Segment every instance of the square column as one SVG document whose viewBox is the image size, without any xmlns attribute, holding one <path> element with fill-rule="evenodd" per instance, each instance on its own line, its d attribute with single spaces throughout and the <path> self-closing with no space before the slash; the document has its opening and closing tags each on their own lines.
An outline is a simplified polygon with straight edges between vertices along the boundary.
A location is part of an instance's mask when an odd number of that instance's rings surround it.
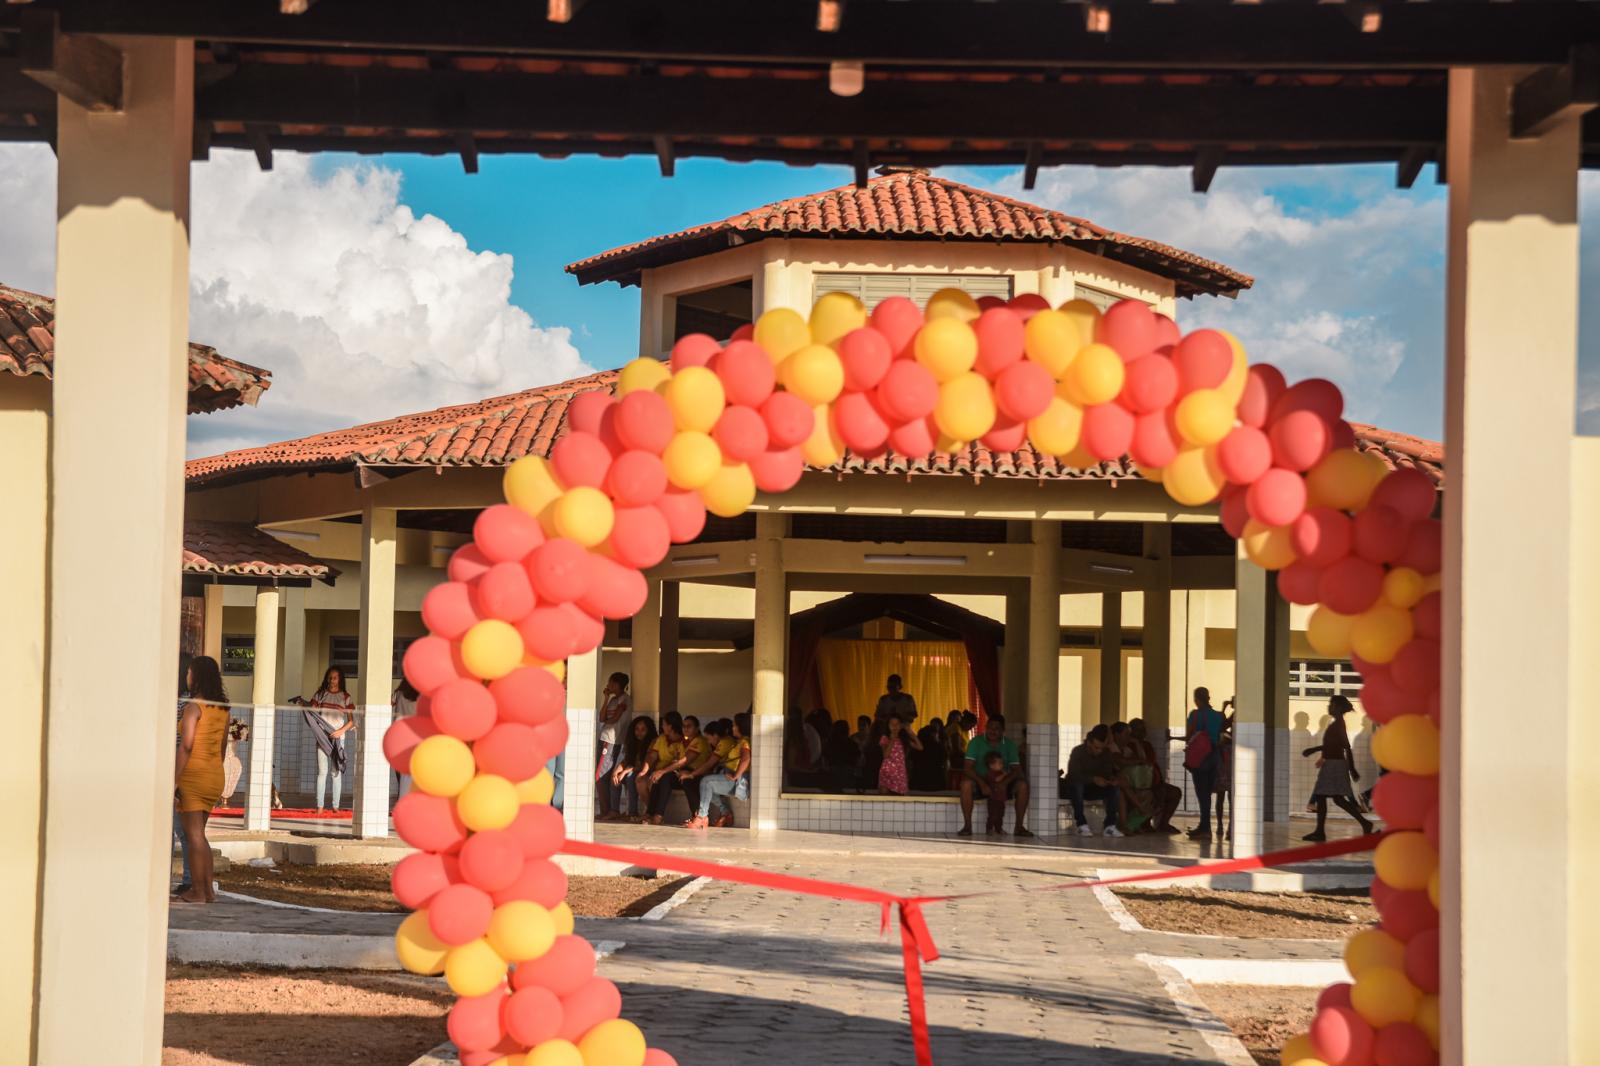
<svg viewBox="0 0 1600 1066">
<path fill-rule="evenodd" d="M 1145 723 L 1148 737 L 1163 737 L 1171 719 L 1172 689 L 1172 624 L 1174 596 L 1171 591 L 1171 527 L 1164 523 L 1146 523 L 1144 527 L 1144 555 L 1157 563 L 1155 580 L 1144 590 L 1141 641 L 1141 704 L 1138 713 Z"/>
<path fill-rule="evenodd" d="M 245 803 L 245 828 L 253 832 L 270 829 L 276 719 L 276 685 L 278 670 L 278 651 L 277 644 L 280 603 L 280 590 L 272 586 L 261 586 L 256 591 L 251 723 L 248 776 Z"/>
<path fill-rule="evenodd" d="M 660 699 L 661 619 L 661 593 L 663 581 L 656 578 L 647 578 L 647 597 L 639 612 L 631 619 L 630 701 L 633 714 L 656 717 L 662 709 Z"/>
<path fill-rule="evenodd" d="M 1026 768 L 1030 789 L 1028 827 L 1041 838 L 1059 835 L 1058 773 L 1060 765 L 1059 680 L 1060 658 L 1060 581 L 1061 531 L 1059 522 L 1040 520 L 1032 522 L 1032 548 L 1027 600 L 1028 609 L 1025 742 L 1027 747 Z"/>
<path fill-rule="evenodd" d="M 1108 725 L 1121 719 L 1123 676 L 1122 642 L 1122 593 L 1120 589 L 1107 589 L 1102 592 L 1100 643 L 1100 696 L 1099 721 Z"/>
<path fill-rule="evenodd" d="M 203 623 L 202 654 L 211 658 L 221 665 L 222 660 L 225 587 L 219 584 L 208 584 L 203 587 Z"/>
<path fill-rule="evenodd" d="M 153 1063 L 161 1057 L 172 819 L 188 331 L 188 225 L 193 85 L 193 42 L 154 37 L 117 39 L 124 56 L 124 110 L 92 114 L 65 97 L 58 98 L 57 307 L 51 460 L 48 699 L 43 877 L 38 887 L 39 951 L 33 1060 L 39 1064 L 84 1063 L 105 1059 L 109 1045 L 123 1061 Z M 27 1029 L 6 1032 L 4 1040 L 28 1061 Z M 108 713 L 106 678 L 115 678 L 118 713 Z M 107 453 L 107 427 L 117 431 L 114 453 Z M 23 959 L 28 948 L 8 939 L 8 948 Z"/>
<path fill-rule="evenodd" d="M 1230 840 L 1235 858 L 1261 853 L 1268 768 L 1268 723 L 1287 718 L 1287 673 L 1289 642 L 1289 611 L 1287 602 L 1278 594 L 1275 576 L 1246 559 L 1241 546 L 1236 566 L 1237 624 L 1236 629 L 1233 776 L 1230 808 Z M 1227 697 L 1213 693 L 1214 705 L 1218 706 Z"/>
<path fill-rule="evenodd" d="M 1569 1001 L 1592 1007 L 1597 991 L 1568 985 L 1564 968 L 1575 914 L 1589 901 L 1567 895 L 1569 826 L 1593 821 L 1584 808 L 1593 798 L 1568 792 L 1569 682 L 1574 654 L 1591 661 L 1595 648 L 1575 646 L 1567 624 L 1573 596 L 1570 542 L 1574 510 L 1571 464 L 1579 301 L 1578 119 L 1570 118 L 1539 137 L 1512 139 L 1509 107 L 1519 69 L 1452 69 L 1448 89 L 1448 161 L 1445 552 L 1441 720 L 1442 1059 L 1447 1063 L 1572 1062 L 1592 1060 L 1593 1048 L 1567 1047 Z M 1507 742 L 1508 707 L 1519 736 L 1552 738 L 1554 744 Z"/>
<path fill-rule="evenodd" d="M 659 638 L 660 651 L 658 673 L 659 704 L 662 711 L 679 711 L 678 694 L 680 643 L 680 582 L 663 580 L 661 584 Z"/>
<path fill-rule="evenodd" d="M 568 839 L 592 841 L 594 836 L 599 652 L 597 648 L 568 659 L 566 663 L 566 715 L 570 733 L 565 750 L 562 812 Z"/>
<path fill-rule="evenodd" d="M 1005 583 L 1005 641 L 1002 654 L 1002 711 L 1011 722 L 1024 722 L 1028 720 L 1028 682 L 1029 626 L 1028 581 L 1013 579 Z M 1029 522 L 1007 522 L 1007 542 L 1014 544 L 1031 544 L 1032 531 Z"/>
<path fill-rule="evenodd" d="M 390 767 L 383 754 L 382 741 L 392 717 L 394 638 L 394 595 L 397 529 L 397 510 L 372 506 L 370 500 L 364 504 L 362 520 L 362 568 L 360 609 L 359 674 L 355 691 L 357 710 L 354 752 L 346 740 L 347 757 L 354 769 L 352 835 L 358 838 L 389 836 Z"/>
<path fill-rule="evenodd" d="M 788 593 L 781 548 L 788 531 L 788 516 L 772 513 L 757 513 L 753 660 L 751 804 L 751 833 L 774 832 L 778 827 L 778 811 L 782 785 L 783 731 L 786 688 L 788 617 Z"/>
</svg>

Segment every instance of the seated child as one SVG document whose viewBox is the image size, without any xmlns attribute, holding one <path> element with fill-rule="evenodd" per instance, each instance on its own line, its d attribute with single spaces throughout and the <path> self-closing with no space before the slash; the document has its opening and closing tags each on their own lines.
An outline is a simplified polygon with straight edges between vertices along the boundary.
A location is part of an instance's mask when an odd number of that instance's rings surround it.
<svg viewBox="0 0 1600 1066">
<path fill-rule="evenodd" d="M 1003 827 L 1007 804 L 1007 789 L 1000 783 L 1006 775 L 1003 754 L 998 751 L 991 751 L 985 760 L 985 780 L 989 787 L 987 825 L 986 832 L 990 834 L 1004 835 Z"/>
</svg>

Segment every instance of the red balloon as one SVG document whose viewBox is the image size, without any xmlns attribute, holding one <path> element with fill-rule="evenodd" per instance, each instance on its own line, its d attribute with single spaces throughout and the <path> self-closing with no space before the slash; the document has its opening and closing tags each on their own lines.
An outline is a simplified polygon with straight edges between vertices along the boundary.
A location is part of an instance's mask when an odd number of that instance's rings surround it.
<svg viewBox="0 0 1600 1066">
<path fill-rule="evenodd" d="M 889 445 L 897 453 L 908 458 L 916 459 L 930 455 L 935 451 L 936 441 L 935 429 L 928 418 L 917 418 L 891 429 Z"/>
<path fill-rule="evenodd" d="M 564 840 L 564 824 L 562 814 L 547 804 L 525 804 L 520 807 L 517 817 L 505 831 L 513 835 L 521 846 L 524 857 L 528 859 L 546 859 L 557 851 Z"/>
<path fill-rule="evenodd" d="M 542 750 L 534 727 L 520 722 L 504 722 L 494 726 L 491 730 L 473 744 L 473 753 L 480 771 L 495 774 L 514 782 L 528 779 L 535 775 L 556 752 Z"/>
<path fill-rule="evenodd" d="M 654 504 L 666 520 L 673 543 L 681 544 L 693 541 L 705 529 L 706 511 L 702 499 L 695 491 L 668 489 Z"/>
<path fill-rule="evenodd" d="M 860 453 L 868 453 L 885 446 L 889 434 L 889 425 L 875 406 L 873 394 L 864 392 L 844 392 L 837 400 L 833 408 L 836 427 L 846 446 L 853 451 Z"/>
<path fill-rule="evenodd" d="M 452 800 L 434 796 L 414 789 L 399 799 L 394 808 L 392 816 L 397 834 L 407 843 L 418 850 L 445 853 L 452 853 L 458 850 L 466 838 L 467 830 L 457 815 Z"/>
<path fill-rule="evenodd" d="M 1399 650 L 1391 664 L 1391 672 L 1394 682 L 1402 691 L 1415 698 L 1423 697 L 1440 688 L 1440 662 L 1441 650 L 1439 642 L 1425 638 L 1415 637 Z"/>
<path fill-rule="evenodd" d="M 1002 371 L 1022 360 L 1024 345 L 1024 318 L 1007 306 L 984 311 L 972 325 L 979 344 L 975 370 L 993 382 Z"/>
<path fill-rule="evenodd" d="M 994 453 L 1013 453 L 1020 449 L 1026 440 L 1027 428 L 1025 423 L 1012 421 L 1001 415 L 990 430 L 980 438 L 980 443 Z"/>
<path fill-rule="evenodd" d="M 1415 700 L 1407 697 L 1395 684 L 1387 666 L 1365 666 L 1360 669 L 1363 683 L 1360 695 L 1364 712 L 1376 722 L 1383 724 L 1403 714 L 1414 713 L 1416 709 Z"/>
<path fill-rule="evenodd" d="M 1129 447 L 1129 454 L 1137 463 L 1153 469 L 1164 468 L 1176 457 L 1178 449 L 1167 412 L 1159 410 L 1136 416 L 1133 438 Z"/>
<path fill-rule="evenodd" d="M 1055 393 L 1055 382 L 1048 370 L 1031 360 L 1014 360 L 999 372 L 994 381 L 993 392 L 996 405 L 1001 413 L 1013 420 L 1024 422 L 1044 413 Z"/>
<path fill-rule="evenodd" d="M 1348 422 L 1341 419 L 1333 423 L 1331 433 L 1331 450 L 1354 450 L 1357 446 L 1357 439 L 1353 428 Z"/>
<path fill-rule="evenodd" d="M 1081 432 L 1081 443 L 1089 454 L 1100 460 L 1116 459 L 1127 452 L 1132 442 L 1135 425 L 1134 415 L 1119 404 L 1113 402 L 1095 405 L 1085 409 Z"/>
<path fill-rule="evenodd" d="M 1335 612 L 1345 615 L 1359 614 L 1375 604 L 1381 594 L 1384 572 L 1381 566 L 1355 556 L 1346 556 L 1326 568 L 1319 583 L 1319 600 Z"/>
<path fill-rule="evenodd" d="M 1177 370 L 1171 359 L 1159 353 L 1153 353 L 1137 359 L 1127 365 L 1124 383 L 1119 399 L 1138 415 L 1164 410 L 1177 398 L 1179 383 Z"/>
<path fill-rule="evenodd" d="M 520 875 L 524 860 L 519 840 L 507 830 L 488 830 L 474 833 L 464 844 L 459 854 L 459 870 L 465 882 L 487 893 L 495 893 L 514 883 Z"/>
<path fill-rule="evenodd" d="M 1316 1009 L 1320 1011 L 1328 1007 L 1352 1007 L 1351 992 L 1354 986 L 1348 982 L 1338 982 L 1327 986 L 1319 994 L 1316 1001 Z"/>
<path fill-rule="evenodd" d="M 1330 1066 L 1370 1066 L 1374 1037 L 1373 1028 L 1351 1007 L 1331 1006 L 1318 1011 L 1311 1024 L 1309 1034 L 1311 1042 L 1320 1057 Z"/>
<path fill-rule="evenodd" d="M 1434 1066 L 1438 1061 L 1438 1055 L 1425 1032 L 1420 1027 L 1408 1022 L 1398 1022 L 1386 1026 L 1378 1031 L 1374 1043 L 1373 1066 Z"/>
<path fill-rule="evenodd" d="M 558 1036 L 575 1043 L 594 1026 L 619 1016 L 621 1009 L 621 999 L 619 991 L 611 981 L 595 975 L 562 999 L 563 1017 Z"/>
<path fill-rule="evenodd" d="M 500 720 L 528 725 L 538 725 L 562 715 L 565 707 L 565 692 L 560 682 L 548 671 L 539 667 L 520 667 L 490 683 L 489 691 L 497 707 Z"/>
<path fill-rule="evenodd" d="M 1006 306 L 1019 316 L 1024 323 L 1039 311 L 1051 309 L 1051 305 L 1044 297 L 1037 293 L 1023 293 L 1012 297 L 1006 302 Z"/>
<path fill-rule="evenodd" d="M 1426 518 L 1414 524 L 1404 550 L 1398 561 L 1398 565 L 1411 568 L 1426 576 L 1441 572 L 1443 561 L 1443 524 L 1437 519 Z"/>
<path fill-rule="evenodd" d="M 1153 320 L 1155 327 L 1157 350 L 1174 348 L 1181 338 L 1181 332 L 1173 319 L 1160 312 L 1153 312 Z"/>
<path fill-rule="evenodd" d="M 647 1048 L 645 1056 L 641 1066 L 679 1066 L 677 1060 L 668 1053 L 658 1048 Z"/>
<path fill-rule="evenodd" d="M 488 561 L 494 563 L 519 561 L 544 540 L 544 534 L 537 520 L 521 510 L 508 504 L 495 504 L 482 511 L 474 523 L 474 541 Z"/>
<path fill-rule="evenodd" d="M 585 611 L 597 617 L 612 619 L 628 618 L 637 613 L 644 603 L 648 592 L 647 583 L 641 573 L 602 555 L 590 555 L 589 560 L 589 572 L 585 590 L 578 603 Z"/>
<path fill-rule="evenodd" d="M 1272 465 L 1273 452 L 1267 436 L 1257 429 L 1242 425 L 1234 428 L 1219 444 L 1216 455 L 1219 467 L 1229 482 L 1238 485 L 1250 485 L 1265 474 Z"/>
<path fill-rule="evenodd" d="M 987 295 L 976 297 L 975 302 L 980 311 L 986 311 L 991 309 L 1002 308 L 1006 306 L 1006 301 L 997 296 Z"/>
<path fill-rule="evenodd" d="M 755 408 L 740 405 L 726 407 L 713 429 L 713 436 L 725 456 L 736 461 L 747 462 L 767 449 L 769 442 L 769 433 L 765 422 Z"/>
<path fill-rule="evenodd" d="M 775 385 L 775 370 L 771 359 L 763 349 L 751 341 L 733 341 L 718 357 L 715 363 L 715 371 L 722 383 L 727 403 L 758 409 L 773 393 Z"/>
<path fill-rule="evenodd" d="M 1154 315 L 1142 301 L 1126 299 L 1117 302 L 1107 309 L 1096 324 L 1095 342 L 1106 344 L 1115 349 L 1126 363 L 1148 354 L 1156 348 L 1160 340 L 1160 333 Z"/>
<path fill-rule="evenodd" d="M 565 717 L 557 717 L 534 728 L 540 750 L 548 754 L 540 762 L 546 762 L 565 749 L 569 738 L 569 727 Z"/>
<path fill-rule="evenodd" d="M 476 544 L 469 543 L 459 548 L 452 554 L 447 567 L 447 576 L 451 581 L 468 582 L 485 572 L 493 563 L 487 558 Z"/>
<path fill-rule="evenodd" d="M 528 900 L 548 909 L 553 908 L 565 899 L 568 885 L 567 875 L 558 865 L 547 859 L 524 859 L 519 846 L 518 858 L 521 865 L 518 875 L 512 883 L 491 894 L 496 907 L 515 900 Z"/>
<path fill-rule="evenodd" d="M 1436 852 L 1441 851 L 1441 828 L 1440 824 L 1441 814 L 1440 806 L 1436 804 L 1424 818 L 1423 831 L 1426 839 Z M 1430 716 L 1437 727 L 1438 723 L 1436 708 L 1430 711 Z"/>
<path fill-rule="evenodd" d="M 1433 906 L 1426 891 L 1397 891 L 1387 896 L 1382 907 L 1378 908 L 1382 921 L 1382 930 L 1402 941 L 1408 941 L 1421 932 L 1439 927 L 1439 913 Z"/>
<path fill-rule="evenodd" d="M 1296 520 L 1291 529 L 1291 543 L 1299 557 L 1319 567 L 1326 567 L 1346 556 L 1350 550 L 1353 532 L 1349 518 L 1341 512 L 1330 508 L 1312 508 Z"/>
<path fill-rule="evenodd" d="M 801 399 L 792 393 L 779 391 L 774 393 L 760 405 L 760 413 L 767 426 L 771 448 L 780 449 L 798 446 L 808 439 L 814 428 L 814 415 L 812 409 Z"/>
<path fill-rule="evenodd" d="M 1186 394 L 1200 388 L 1214 388 L 1222 384 L 1233 367 L 1233 348 L 1225 336 L 1216 330 L 1201 329 L 1190 333 L 1179 342 L 1174 351 L 1173 357 L 1181 393 Z"/>
<path fill-rule="evenodd" d="M 585 486 L 598 488 L 604 485 L 607 472 L 614 456 L 599 436 L 579 431 L 571 431 L 556 442 L 550 453 L 551 463 L 559 479 L 565 487 Z"/>
<path fill-rule="evenodd" d="M 665 400 L 655 392 L 647 390 L 637 390 L 622 398 L 618 405 L 614 421 L 617 436 L 627 448 L 643 450 L 659 455 L 671 440 L 675 432 L 673 416 Z"/>
<path fill-rule="evenodd" d="M 405 856 L 395 867 L 391 876 L 391 888 L 396 900 L 409 909 L 416 910 L 423 908 L 433 896 L 461 878 L 458 859 L 454 856 L 418 851 Z"/>
<path fill-rule="evenodd" d="M 562 1006 L 558 997 L 547 989 L 536 985 L 520 989 L 512 994 L 504 1006 L 503 1016 L 506 1030 L 518 1043 L 526 1047 L 533 1047 L 556 1037 L 562 1024 Z"/>
<path fill-rule="evenodd" d="M 1409 980 L 1424 993 L 1436 994 L 1440 986 L 1440 936 L 1438 928 L 1420 932 L 1405 944 L 1404 969 Z"/>
<path fill-rule="evenodd" d="M 591 616 L 575 603 L 561 604 L 561 609 L 568 617 L 568 622 L 572 630 L 573 645 L 571 654 L 582 654 L 598 646 L 604 637 L 605 624 L 604 620 Z"/>
<path fill-rule="evenodd" d="M 1410 524 L 1391 508 L 1383 505 L 1369 506 L 1354 516 L 1352 545 L 1355 553 L 1363 558 L 1376 563 L 1393 563 L 1403 554 L 1409 537 Z"/>
<path fill-rule="evenodd" d="M 1247 506 L 1247 489 L 1242 486 L 1230 486 L 1224 488 L 1220 504 L 1220 519 L 1224 529 L 1230 536 L 1236 538 L 1241 537 L 1250 517 Z"/>
<path fill-rule="evenodd" d="M 465 668 L 459 663 L 454 646 L 446 639 L 436 636 L 427 636 L 411 642 L 403 658 L 403 671 L 405 676 L 421 694 L 430 696 L 442 686 L 465 675 Z"/>
<path fill-rule="evenodd" d="M 509 1056 L 518 1054 L 525 1049 L 508 1035 L 499 1043 L 489 1050 L 459 1051 L 459 1066 L 492 1066 Z"/>
<path fill-rule="evenodd" d="M 1373 491 L 1370 503 L 1392 507 L 1403 518 L 1414 523 L 1432 517 L 1436 501 L 1436 492 L 1433 482 L 1426 474 L 1415 468 L 1401 467 L 1390 471 Z"/>
<path fill-rule="evenodd" d="M 874 388 L 882 379 L 894 357 L 889 342 L 881 332 L 869 327 L 862 327 L 847 333 L 838 343 L 838 351 L 844 370 L 845 390 L 858 392 Z"/>
<path fill-rule="evenodd" d="M 585 984 L 593 976 L 596 964 L 596 957 L 592 947 L 585 939 L 571 934 L 558 936 L 549 950 L 539 958 L 519 963 L 513 972 L 511 983 L 515 990 L 534 987 L 544 988 L 559 997 L 570 995 Z"/>
<path fill-rule="evenodd" d="M 1423 597 L 1412 609 L 1414 628 L 1416 636 L 1436 641 L 1442 640 L 1442 595 L 1438 592 L 1433 592 Z"/>
<path fill-rule="evenodd" d="M 1331 434 L 1327 423 L 1315 412 L 1307 410 L 1290 411 L 1272 423 L 1269 433 L 1272 446 L 1274 463 L 1278 466 L 1298 472 L 1308 471 L 1327 455 L 1331 444 Z"/>
<path fill-rule="evenodd" d="M 1303 560 L 1299 560 L 1278 572 L 1278 590 L 1288 602 L 1303 605 L 1313 605 L 1319 602 L 1319 581 L 1322 573 L 1319 568 Z"/>
<path fill-rule="evenodd" d="M 753 338 L 754 328 L 753 323 L 744 323 L 735 329 L 728 339 L 730 342 L 737 341 L 748 341 Z"/>
<path fill-rule="evenodd" d="M 1424 776 L 1392 771 L 1379 778 L 1373 790 L 1372 807 L 1384 820 L 1390 829 L 1420 830 L 1429 811 L 1434 809 L 1439 799 L 1439 778 L 1435 776 Z"/>
<path fill-rule="evenodd" d="M 1287 386 L 1283 376 L 1272 364 L 1253 364 L 1248 370 L 1244 392 L 1237 407 L 1237 416 L 1243 424 L 1256 428 L 1265 427 L 1271 407 Z"/>
<path fill-rule="evenodd" d="M 1257 478 L 1247 491 L 1247 506 L 1252 516 L 1264 525 L 1276 527 L 1290 525 L 1304 512 L 1306 501 L 1306 488 L 1304 479 L 1298 474 L 1282 468 L 1272 468 Z"/>
<path fill-rule="evenodd" d="M 799 481 L 804 469 L 804 460 L 799 448 L 793 447 L 781 450 L 769 450 L 754 458 L 749 465 L 758 490 L 769 493 L 782 493 L 793 487 Z"/>
<path fill-rule="evenodd" d="M 881 301 L 872 311 L 869 319 L 871 326 L 885 337 L 893 354 L 897 359 L 911 357 L 910 346 L 923 322 L 923 314 L 911 300 L 905 297 L 895 296 Z"/>
<path fill-rule="evenodd" d="M 440 731 L 465 741 L 471 741 L 483 736 L 494 726 L 497 715 L 496 704 L 490 692 L 482 683 L 473 679 L 460 678 L 443 686 L 432 694 L 432 717 Z"/>
<path fill-rule="evenodd" d="M 447 945 L 456 946 L 478 939 L 486 933 L 493 914 L 493 904 L 486 892 L 463 882 L 447 886 L 434 897 L 427 911 L 429 926 L 435 937 Z"/>
<path fill-rule="evenodd" d="M 1380 905 L 1396 892 L 1400 890 L 1394 888 L 1375 876 L 1369 881 L 1369 894 L 1373 901 L 1375 907 Z"/>
<path fill-rule="evenodd" d="M 893 423 L 901 423 L 923 418 L 931 414 L 938 400 L 938 382 L 928 369 L 915 361 L 902 359 L 894 361 L 877 388 L 877 407 Z"/>
<path fill-rule="evenodd" d="M 606 490 L 618 506 L 627 507 L 645 506 L 655 503 L 666 490 L 668 482 L 664 465 L 659 457 L 646 451 L 628 450 L 619 455 L 612 463 L 607 473 Z"/>
<path fill-rule="evenodd" d="M 569 605 L 561 605 L 537 607 L 515 625 L 522 639 L 525 650 L 544 662 L 555 662 L 566 658 L 574 652 L 574 641 L 570 616 L 563 608 Z"/>
<path fill-rule="evenodd" d="M 677 340 L 672 349 L 670 359 L 671 368 L 675 372 L 689 367 L 704 366 L 721 351 L 721 347 L 715 339 L 705 333 L 691 333 Z"/>
<path fill-rule="evenodd" d="M 1269 422 L 1276 422 L 1291 412 L 1302 410 L 1311 411 L 1321 416 L 1329 426 L 1340 421 L 1343 409 L 1343 397 L 1337 386 L 1325 379 L 1313 378 L 1298 383 L 1290 387 L 1277 399 L 1269 413 Z"/>
<path fill-rule="evenodd" d="M 588 562 L 589 554 L 578 542 L 565 538 L 554 538 L 533 552 L 526 564 L 533 588 L 541 602 L 555 604 L 576 600 L 582 596 L 586 588 L 589 575 Z"/>
<path fill-rule="evenodd" d="M 395 771 L 402 774 L 409 774 L 409 763 L 412 751 L 423 740 L 440 732 L 430 716 L 413 715 L 393 722 L 384 734 L 382 746 L 386 760 Z"/>
<path fill-rule="evenodd" d="M 629 567 L 641 570 L 653 567 L 664 559 L 671 546 L 671 534 L 666 520 L 654 506 L 617 509 L 615 513 L 615 522 L 609 541 L 612 551 L 618 561 Z"/>
<path fill-rule="evenodd" d="M 449 1011 L 446 1031 L 452 1041 L 461 1052 L 488 1051 L 507 1036 L 501 1021 L 503 1007 L 508 999 L 506 987 L 503 983 L 492 992 L 479 996 L 458 998 Z"/>
<path fill-rule="evenodd" d="M 573 429 L 584 432 L 599 435 L 605 414 L 616 402 L 609 392 L 600 390 L 592 390 L 574 395 L 567 405 L 567 422 Z"/>
<path fill-rule="evenodd" d="M 515 561 L 497 564 L 477 579 L 473 587 L 474 604 L 480 615 L 513 623 L 526 616 L 537 604 L 527 570 Z"/>
</svg>

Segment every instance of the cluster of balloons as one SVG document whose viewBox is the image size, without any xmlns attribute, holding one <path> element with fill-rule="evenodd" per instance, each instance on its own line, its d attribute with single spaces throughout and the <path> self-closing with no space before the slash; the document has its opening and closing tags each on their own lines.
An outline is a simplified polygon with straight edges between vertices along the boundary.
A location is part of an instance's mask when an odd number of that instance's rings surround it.
<svg viewBox="0 0 1600 1066">
<path fill-rule="evenodd" d="M 395 869 L 394 894 L 414 912 L 397 932 L 397 952 L 408 970 L 442 975 L 459 998 L 447 1024 L 467 1066 L 669 1066 L 673 1060 L 622 1018 L 616 986 L 595 974 L 593 949 L 574 934 L 563 872 L 551 860 L 564 836 L 543 765 L 566 745 L 564 659 L 597 647 L 607 620 L 633 616 L 647 597 L 643 571 L 703 531 L 707 513 L 736 517 L 762 492 L 783 493 L 811 468 L 891 451 L 913 458 L 979 444 L 997 451 L 1031 447 L 1073 467 L 1126 456 L 1184 506 L 1220 503 L 1223 524 L 1292 602 L 1315 606 L 1307 636 L 1323 656 L 1352 659 L 1364 676 L 1363 709 L 1380 725 L 1371 750 L 1386 769 L 1373 801 L 1392 831 L 1378 847 L 1373 895 L 1383 922 L 1353 938 L 1345 955 L 1354 981 L 1326 989 L 1311 1029 L 1283 1049 L 1291 1066 L 1427 1066 L 1437 1061 L 1439 676 L 1441 533 L 1432 481 L 1357 450 L 1338 387 L 1317 378 L 1290 386 L 1271 365 L 1251 366 L 1230 334 L 1205 328 L 1187 334 L 1139 301 L 1121 301 L 1102 313 L 1082 299 L 1054 308 L 1034 293 L 1005 301 L 944 289 L 922 308 L 897 296 L 869 311 L 849 294 L 825 294 L 808 316 L 775 308 L 722 344 L 703 334 L 678 340 L 668 362 L 640 358 L 620 371 L 615 396 L 593 390 L 570 400 L 566 432 L 545 456 L 524 456 L 505 470 L 505 504 L 487 509 L 422 608 L 429 634 L 408 649 L 404 671 L 422 695 L 417 716 L 396 722 L 384 740 L 389 762 L 416 783 L 394 812 L 398 833 L 418 850 Z"/>
</svg>

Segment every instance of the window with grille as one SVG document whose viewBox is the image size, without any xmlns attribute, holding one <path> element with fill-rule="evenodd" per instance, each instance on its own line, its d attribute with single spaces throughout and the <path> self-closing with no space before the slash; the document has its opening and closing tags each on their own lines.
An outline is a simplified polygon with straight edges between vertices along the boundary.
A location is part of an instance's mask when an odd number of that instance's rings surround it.
<svg viewBox="0 0 1600 1066">
<path fill-rule="evenodd" d="M 1295 660 L 1290 663 L 1289 685 L 1291 697 L 1328 697 L 1333 695 L 1358 696 L 1362 683 L 1361 676 L 1348 661 Z"/>
<path fill-rule="evenodd" d="M 938 290 L 951 287 L 960 289 L 973 297 L 992 296 L 1008 300 L 1013 294 L 1013 277 L 1002 274 L 917 274 L 895 273 L 817 273 L 814 280 L 814 298 L 833 292 L 844 292 L 856 296 L 870 309 L 891 296 L 906 296 L 921 307 Z"/>
<path fill-rule="evenodd" d="M 223 639 L 221 669 L 224 676 L 248 676 L 253 674 L 254 664 L 254 636 L 229 636 L 225 635 Z"/>
<path fill-rule="evenodd" d="M 339 669 L 346 678 L 359 677 L 359 638 L 352 636 L 336 636 L 329 639 L 329 667 Z M 394 640 L 394 650 L 391 677 L 397 679 L 402 676 L 402 663 L 405 652 L 418 637 L 404 637 L 396 636 Z"/>
<path fill-rule="evenodd" d="M 1102 313 L 1115 303 L 1127 297 L 1120 294 L 1097 288 L 1080 283 L 1074 283 L 1074 298 L 1084 299 L 1096 307 Z"/>
</svg>

